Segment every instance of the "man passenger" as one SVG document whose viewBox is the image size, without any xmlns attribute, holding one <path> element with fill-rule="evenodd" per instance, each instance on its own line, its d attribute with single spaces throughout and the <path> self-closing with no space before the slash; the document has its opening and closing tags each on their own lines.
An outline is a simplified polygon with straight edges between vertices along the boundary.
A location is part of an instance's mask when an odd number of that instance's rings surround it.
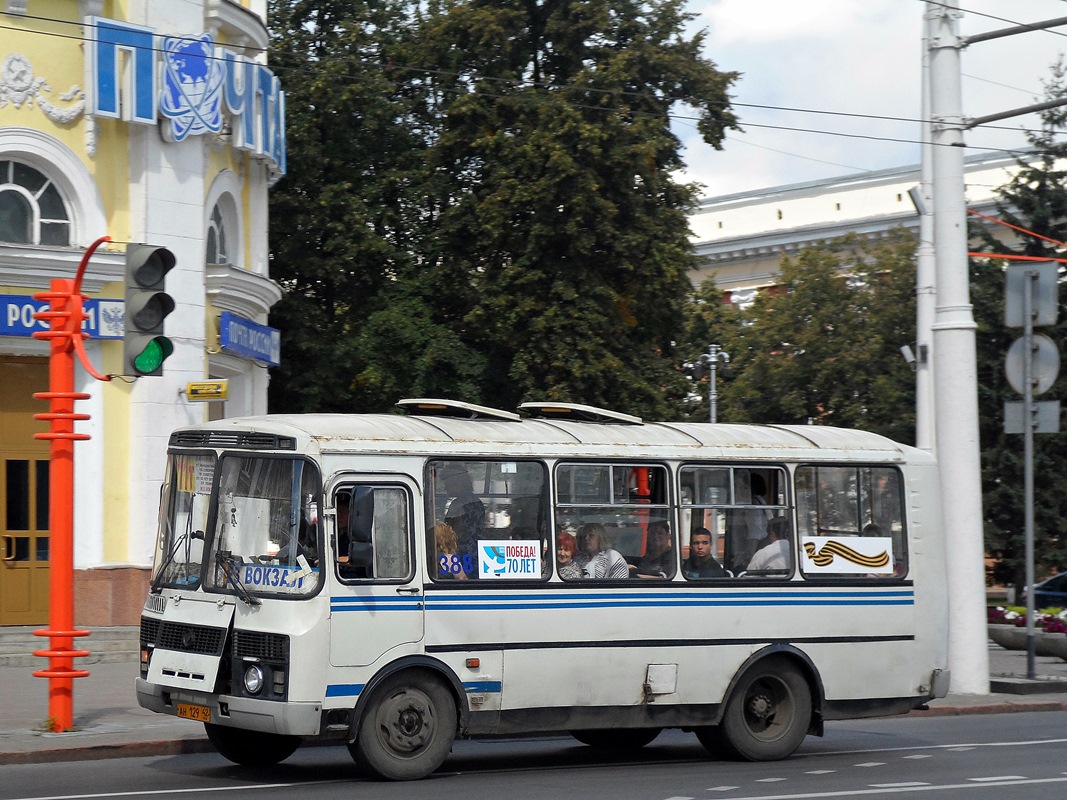
<svg viewBox="0 0 1067 800">
<path fill-rule="evenodd" d="M 689 556 L 682 564 L 682 571 L 685 578 L 692 579 L 726 577 L 727 573 L 711 554 L 711 532 L 706 528 L 701 527 L 693 531 L 690 538 L 690 547 Z"/>
</svg>

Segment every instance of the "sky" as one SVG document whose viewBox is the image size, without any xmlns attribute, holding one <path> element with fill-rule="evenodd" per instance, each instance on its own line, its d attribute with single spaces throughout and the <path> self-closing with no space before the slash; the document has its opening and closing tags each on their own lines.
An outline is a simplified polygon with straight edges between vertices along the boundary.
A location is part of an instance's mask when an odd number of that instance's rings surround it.
<svg viewBox="0 0 1067 800">
<path fill-rule="evenodd" d="M 720 152 L 700 140 L 690 110 L 677 108 L 674 130 L 684 143 L 685 179 L 702 183 L 701 197 L 712 197 L 920 163 L 921 76 L 923 0 L 688 0 L 688 10 L 697 15 L 692 28 L 706 30 L 704 53 L 720 70 L 743 73 L 730 92 L 744 131 L 730 131 Z M 1067 53 L 1067 25 L 1047 31 L 1036 31 L 967 46 L 961 53 L 963 109 L 965 117 L 979 117 L 1043 101 L 1043 84 L 1060 55 Z M 1067 0 L 959 0 L 961 34 L 968 35 L 1067 16 Z M 968 156 L 1027 146 L 1021 127 L 1036 126 L 1036 116 L 1011 118 L 965 134 Z"/>
</svg>

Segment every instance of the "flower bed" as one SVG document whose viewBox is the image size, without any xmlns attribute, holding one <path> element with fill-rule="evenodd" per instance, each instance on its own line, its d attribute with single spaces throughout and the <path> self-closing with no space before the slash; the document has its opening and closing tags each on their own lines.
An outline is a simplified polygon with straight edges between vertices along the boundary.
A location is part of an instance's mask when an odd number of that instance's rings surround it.
<svg viewBox="0 0 1067 800">
<path fill-rule="evenodd" d="M 1067 610 L 1057 609 L 1046 609 L 1035 613 L 1034 625 L 1035 633 L 1035 651 L 1037 655 L 1059 657 L 1067 661 Z M 1025 609 L 1009 607 L 989 608 L 987 617 L 989 636 L 994 642 L 1007 649 L 1018 650 L 1025 650 L 1027 646 L 1027 622 Z"/>
</svg>

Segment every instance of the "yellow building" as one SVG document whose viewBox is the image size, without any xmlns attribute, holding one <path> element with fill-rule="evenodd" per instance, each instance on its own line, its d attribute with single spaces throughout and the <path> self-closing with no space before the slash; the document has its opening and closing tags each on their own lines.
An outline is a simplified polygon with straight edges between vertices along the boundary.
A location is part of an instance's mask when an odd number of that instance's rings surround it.
<svg viewBox="0 0 1067 800">
<path fill-rule="evenodd" d="M 73 278 L 87 246 L 104 234 L 112 238 L 89 262 L 82 286 L 88 312 L 86 351 L 99 373 L 124 373 L 121 336 L 126 243 L 166 246 L 177 260 L 165 283 L 177 306 L 164 325 L 175 347 L 160 376 L 97 381 L 78 366 L 76 388 L 90 395 L 75 408 L 91 417 L 76 427 L 92 439 L 75 444 L 75 580 L 77 625 L 136 624 L 146 592 L 168 436 L 175 427 L 215 417 L 266 413 L 267 367 L 280 359 L 279 333 L 265 326 L 267 312 L 282 294 L 268 276 L 267 193 L 285 171 L 284 94 L 266 63 L 266 0 L 0 0 L 0 461 L 0 625 L 33 625 L 48 622 L 48 504 L 49 445 L 33 436 L 50 425 L 33 417 L 49 408 L 31 395 L 48 390 L 48 345 L 31 334 L 47 326 L 32 315 L 47 304 L 33 298 L 58 278 Z M 223 402 L 194 402 L 185 390 L 190 381 L 227 379 L 229 397 Z"/>
</svg>

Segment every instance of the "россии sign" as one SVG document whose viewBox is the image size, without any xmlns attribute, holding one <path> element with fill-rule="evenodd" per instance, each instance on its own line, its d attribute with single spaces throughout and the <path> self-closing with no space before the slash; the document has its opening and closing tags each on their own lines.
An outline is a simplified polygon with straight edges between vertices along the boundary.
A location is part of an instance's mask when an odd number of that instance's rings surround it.
<svg viewBox="0 0 1067 800">
<path fill-rule="evenodd" d="M 34 313 L 49 310 L 49 302 L 35 300 L 30 295 L 0 295 L 0 335 L 6 336 L 29 337 L 36 331 L 47 331 L 50 326 L 48 320 L 34 320 Z M 87 317 L 82 328 L 94 339 L 122 339 L 124 331 L 124 302 L 120 300 L 113 300 L 88 298 L 83 300 L 83 310 Z"/>
</svg>

